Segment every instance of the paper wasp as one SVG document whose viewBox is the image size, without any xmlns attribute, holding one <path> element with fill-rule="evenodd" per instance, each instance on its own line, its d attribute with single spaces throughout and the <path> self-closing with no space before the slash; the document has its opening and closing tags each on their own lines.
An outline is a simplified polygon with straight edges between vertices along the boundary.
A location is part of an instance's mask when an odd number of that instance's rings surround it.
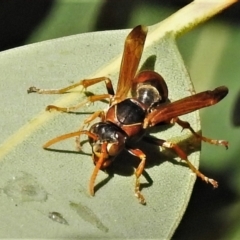
<svg viewBox="0 0 240 240">
<path fill-rule="evenodd" d="M 105 82 L 107 93 L 105 94 L 89 96 L 85 101 L 75 106 L 67 108 L 63 108 L 51 105 L 47 106 L 46 110 L 56 110 L 66 112 L 74 110 L 89 102 L 99 101 L 105 99 L 109 99 L 109 108 L 105 111 L 97 111 L 84 121 L 84 124 L 88 124 L 97 118 L 101 118 L 101 121 L 92 125 L 88 130 L 81 130 L 59 136 L 51 140 L 44 144 L 43 148 L 47 148 L 53 144 L 71 137 L 78 137 L 83 134 L 87 135 L 90 144 L 92 148 L 92 156 L 95 167 L 91 176 L 89 186 L 90 194 L 94 196 L 94 184 L 99 170 L 107 168 L 118 154 L 124 149 L 139 158 L 140 162 L 138 166 L 135 170 L 135 194 L 141 204 L 145 204 L 145 200 L 140 191 L 140 183 L 139 179 L 145 167 L 146 157 L 144 153 L 139 149 L 132 148 L 131 143 L 140 140 L 159 146 L 173 149 L 180 158 L 185 161 L 191 170 L 199 177 L 206 182 L 212 184 L 214 188 L 218 186 L 217 181 L 207 177 L 194 167 L 188 159 L 187 155 L 177 144 L 153 137 L 145 135 L 146 129 L 165 122 L 176 123 L 182 127 L 190 130 L 194 136 L 205 142 L 216 145 L 222 145 L 228 148 L 228 142 L 223 140 L 215 140 L 204 137 L 194 131 L 188 122 L 182 121 L 177 117 L 208 106 L 214 105 L 221 100 L 227 95 L 228 91 L 227 87 L 223 86 L 217 88 L 212 91 L 206 91 L 189 96 L 174 102 L 168 102 L 168 88 L 166 83 L 161 75 L 151 70 L 137 71 L 142 54 L 145 41 L 147 34 L 147 27 L 141 25 L 134 28 L 126 38 L 120 70 L 119 78 L 116 92 L 114 91 L 111 80 L 106 77 L 101 77 L 93 79 L 86 79 L 62 89 L 38 89 L 35 87 L 29 87 L 28 93 L 35 92 L 41 94 L 60 94 L 81 85 L 85 88 L 100 82 Z M 127 96 L 131 90 L 131 97 Z"/>
</svg>

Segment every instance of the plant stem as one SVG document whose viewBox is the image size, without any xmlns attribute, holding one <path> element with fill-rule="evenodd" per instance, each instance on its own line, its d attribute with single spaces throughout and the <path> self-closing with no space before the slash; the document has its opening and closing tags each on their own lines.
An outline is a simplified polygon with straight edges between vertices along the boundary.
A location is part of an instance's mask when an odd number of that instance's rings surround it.
<svg viewBox="0 0 240 240">
<path fill-rule="evenodd" d="M 165 34 L 166 32 L 170 32 L 176 37 L 192 29 L 196 26 L 212 17 L 226 8 L 239 0 L 195 0 L 172 15 L 165 20 L 157 24 L 153 25 L 153 32 L 158 31 L 158 38 L 160 33 Z"/>
</svg>

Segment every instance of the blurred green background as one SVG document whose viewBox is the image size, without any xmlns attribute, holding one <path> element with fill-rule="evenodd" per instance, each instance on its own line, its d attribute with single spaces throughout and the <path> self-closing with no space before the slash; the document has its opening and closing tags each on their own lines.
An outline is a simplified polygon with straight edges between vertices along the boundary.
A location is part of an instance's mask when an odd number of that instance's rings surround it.
<svg viewBox="0 0 240 240">
<path fill-rule="evenodd" d="M 212 138 L 229 140 L 230 146 L 228 151 L 221 147 L 212 146 L 203 143 L 201 159 L 201 171 L 219 181 L 219 188 L 214 190 L 201 181 L 197 180 L 187 211 L 173 238 L 178 239 L 240 239 L 240 163 L 239 159 L 240 151 L 240 57 L 240 3 L 237 3 L 216 17 L 178 39 L 179 49 L 192 78 L 193 83 L 197 92 L 215 88 L 221 85 L 227 85 L 230 91 L 226 99 L 212 108 L 200 110 L 203 134 Z M 1 0 L 0 5 L 0 51 L 31 43 L 87 32 L 113 29 L 130 28 L 140 24 L 152 25 L 166 18 L 191 1 L 168 0 L 107 0 L 103 1 L 97 0 Z"/>
</svg>

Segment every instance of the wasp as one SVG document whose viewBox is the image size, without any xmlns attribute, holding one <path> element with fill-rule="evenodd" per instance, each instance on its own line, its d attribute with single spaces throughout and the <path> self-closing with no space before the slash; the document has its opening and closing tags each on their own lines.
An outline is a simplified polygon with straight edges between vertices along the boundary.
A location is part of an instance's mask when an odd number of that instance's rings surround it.
<svg viewBox="0 0 240 240">
<path fill-rule="evenodd" d="M 228 149 L 228 142 L 224 140 L 216 140 L 205 137 L 194 131 L 189 123 L 181 120 L 179 116 L 192 112 L 196 110 L 216 104 L 224 98 L 228 93 L 228 88 L 224 86 L 220 86 L 213 90 L 204 91 L 181 99 L 173 102 L 168 101 L 168 88 L 166 82 L 160 74 L 154 71 L 150 70 L 137 71 L 142 54 L 147 33 L 147 27 L 139 25 L 132 30 L 128 35 L 126 39 L 121 63 L 119 77 L 116 91 L 115 92 L 111 80 L 106 77 L 102 77 L 91 79 L 85 79 L 65 88 L 59 89 L 39 89 L 35 87 L 30 87 L 27 93 L 52 94 L 62 94 L 78 86 L 83 86 L 85 89 L 90 86 L 101 82 L 105 82 L 107 93 L 105 94 L 88 96 L 86 100 L 74 106 L 68 108 L 64 108 L 52 105 L 47 106 L 46 110 L 55 110 L 65 112 L 73 111 L 87 103 L 109 99 L 109 108 L 104 111 L 96 111 L 83 122 L 88 125 L 95 119 L 100 118 L 100 121 L 94 124 L 87 130 L 81 129 L 77 131 L 59 136 L 51 140 L 44 144 L 43 148 L 47 149 L 53 144 L 71 137 L 80 137 L 80 135 L 87 135 L 92 149 L 92 158 L 95 165 L 89 183 L 89 190 L 91 195 L 94 195 L 94 186 L 98 172 L 107 168 L 113 161 L 118 154 L 124 149 L 139 159 L 139 164 L 135 170 L 135 182 L 134 191 L 135 195 L 141 204 L 146 204 L 145 199 L 140 190 L 140 177 L 144 170 L 146 162 L 146 155 L 139 149 L 132 147 L 132 143 L 140 140 L 165 148 L 173 149 L 180 158 L 185 161 L 191 170 L 199 177 L 207 183 L 210 183 L 214 188 L 218 187 L 218 182 L 206 176 L 197 169 L 193 165 L 188 159 L 187 155 L 177 144 L 145 134 L 147 129 L 159 124 L 168 122 L 179 124 L 182 128 L 190 130 L 193 135 L 202 141 L 207 142 L 211 144 L 224 146 Z M 131 97 L 127 96 L 131 91 Z"/>
</svg>

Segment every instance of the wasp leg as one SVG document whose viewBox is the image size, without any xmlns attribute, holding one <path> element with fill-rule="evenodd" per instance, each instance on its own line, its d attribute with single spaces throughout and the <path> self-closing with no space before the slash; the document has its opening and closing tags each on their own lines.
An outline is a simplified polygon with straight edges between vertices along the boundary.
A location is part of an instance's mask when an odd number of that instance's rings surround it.
<svg viewBox="0 0 240 240">
<path fill-rule="evenodd" d="M 129 153 L 140 158 L 141 162 L 140 163 L 135 171 L 136 182 L 135 183 L 135 195 L 138 199 L 141 204 L 145 205 L 146 203 L 144 196 L 141 194 L 140 187 L 140 181 L 139 179 L 142 174 L 142 173 L 144 169 L 146 160 L 146 156 L 141 150 L 137 149 L 127 149 Z"/>
<path fill-rule="evenodd" d="M 35 93 L 44 94 L 61 94 L 65 93 L 70 90 L 76 87 L 81 86 L 86 89 L 88 87 L 97 83 L 104 81 L 107 89 L 108 94 L 113 95 L 115 95 L 111 80 L 109 78 L 105 77 L 100 77 L 98 78 L 91 79 L 87 79 L 81 80 L 81 81 L 64 88 L 58 89 L 39 89 L 33 86 L 28 89 L 27 92 L 30 93 L 37 92 Z"/>
<path fill-rule="evenodd" d="M 99 111 L 97 111 L 90 116 L 86 119 L 84 120 L 84 124 L 88 124 L 87 125 L 94 120 L 99 117 L 99 119 L 100 117 L 102 122 L 105 121 L 105 112 L 101 110 Z"/>
<path fill-rule="evenodd" d="M 105 119 L 105 112 L 103 111 L 97 111 L 92 114 L 92 115 L 85 119 L 83 124 L 80 128 L 79 131 L 83 131 L 84 127 L 94 120 L 99 117 L 100 118 L 101 118 L 102 123 Z M 80 139 L 81 135 L 78 135 L 75 140 L 76 144 L 76 147 L 78 151 L 81 151 L 81 143 Z"/>
<path fill-rule="evenodd" d="M 171 123 L 176 123 L 182 127 L 184 129 L 189 129 L 194 136 L 202 141 L 207 142 L 214 145 L 220 145 L 225 146 L 226 149 L 228 149 L 228 141 L 222 140 L 218 140 L 212 139 L 205 137 L 200 134 L 196 133 L 188 122 L 180 120 L 179 118 L 173 118 L 171 121 Z"/>
<path fill-rule="evenodd" d="M 105 83 L 108 94 L 97 95 L 88 97 L 85 101 L 81 103 L 71 107 L 65 108 L 52 105 L 47 106 L 46 109 L 48 111 L 55 110 L 65 112 L 67 112 L 75 110 L 88 103 L 91 102 L 99 101 L 107 98 L 111 99 L 115 94 L 112 84 L 111 80 L 109 78 L 105 77 L 100 77 L 98 78 L 81 80 L 80 82 L 74 84 L 64 88 L 60 89 L 39 89 L 35 87 L 31 87 L 26 91 L 29 93 L 35 92 L 41 94 L 62 94 L 76 87 L 81 86 L 86 89 L 88 87 L 97 83 L 104 81 Z"/>
<path fill-rule="evenodd" d="M 211 185 L 215 188 L 219 187 L 218 186 L 218 182 L 213 179 L 209 178 L 203 174 L 188 160 L 187 155 L 177 144 L 160 139 L 155 138 L 151 137 L 143 137 L 143 140 L 149 143 L 163 147 L 171 149 L 173 149 L 180 158 L 186 162 L 189 167 L 192 171 L 193 172 L 204 181 L 207 183 L 213 184 Z"/>
<path fill-rule="evenodd" d="M 71 107 L 67 107 L 63 108 L 64 107 L 58 107 L 53 105 L 49 105 L 46 107 L 46 111 L 50 111 L 54 110 L 64 112 L 68 112 L 73 111 L 81 107 L 90 102 L 93 103 L 93 102 L 102 100 L 107 98 L 111 99 L 112 97 L 112 95 L 108 94 L 103 94 L 101 95 L 94 95 L 89 97 L 84 101 L 76 105 Z"/>
</svg>

